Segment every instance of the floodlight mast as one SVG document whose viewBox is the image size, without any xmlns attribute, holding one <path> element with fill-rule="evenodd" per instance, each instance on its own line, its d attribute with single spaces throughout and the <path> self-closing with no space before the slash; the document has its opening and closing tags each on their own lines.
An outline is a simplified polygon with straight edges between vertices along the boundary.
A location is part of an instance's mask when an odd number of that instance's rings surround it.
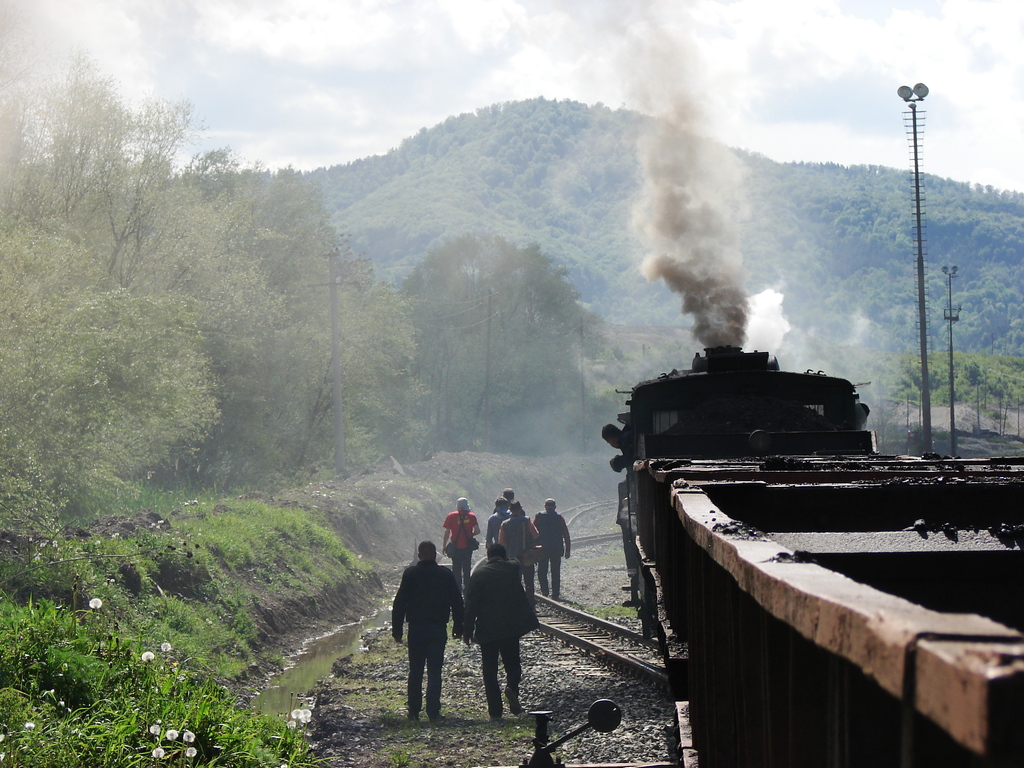
<svg viewBox="0 0 1024 768">
<path fill-rule="evenodd" d="M 909 105 L 911 121 L 911 137 L 913 153 L 913 169 L 915 212 L 915 229 L 917 245 L 917 270 L 921 373 L 921 417 L 922 423 L 921 446 L 922 453 L 931 453 L 933 449 L 931 421 L 930 389 L 927 354 L 927 312 L 925 286 L 924 231 L 922 204 L 922 190 L 920 176 L 920 155 L 919 151 L 917 102 L 922 101 L 930 91 L 924 83 L 918 83 L 913 88 L 903 85 L 896 92 Z"/>
</svg>

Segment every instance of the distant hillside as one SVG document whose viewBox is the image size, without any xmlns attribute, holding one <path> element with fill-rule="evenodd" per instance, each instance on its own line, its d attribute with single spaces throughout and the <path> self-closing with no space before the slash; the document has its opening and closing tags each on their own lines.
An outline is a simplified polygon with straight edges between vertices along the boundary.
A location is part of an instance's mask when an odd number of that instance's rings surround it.
<svg viewBox="0 0 1024 768">
<path fill-rule="evenodd" d="M 537 99 L 490 106 L 423 130 L 390 153 L 306 174 L 320 183 L 336 227 L 350 235 L 354 249 L 371 257 L 380 276 L 399 281 L 429 248 L 461 233 L 496 234 L 520 244 L 535 242 L 557 262 L 566 266 L 588 306 L 613 323 L 640 325 L 680 325 L 679 302 L 665 287 L 648 284 L 636 270 L 641 251 L 630 229 L 631 202 L 642 180 L 634 146 L 642 118 L 632 111 Z M 913 350 L 916 336 L 916 294 L 909 172 L 901 169 L 827 164 L 780 164 L 761 156 L 742 154 L 748 170 L 746 207 L 737 213 L 751 294 L 772 286 L 785 294 L 785 313 L 798 334 L 827 341 L 893 351 Z M 941 265 L 959 265 L 953 300 L 964 307 L 955 332 L 957 349 L 1024 355 L 1024 196 L 925 176 L 931 333 L 935 350 L 946 349 L 942 310 L 947 298 Z"/>
</svg>

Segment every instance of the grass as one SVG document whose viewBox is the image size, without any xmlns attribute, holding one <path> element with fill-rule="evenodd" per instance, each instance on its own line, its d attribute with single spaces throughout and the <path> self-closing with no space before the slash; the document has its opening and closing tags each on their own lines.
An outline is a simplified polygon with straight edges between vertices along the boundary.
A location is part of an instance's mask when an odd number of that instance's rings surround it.
<svg viewBox="0 0 1024 768">
<path fill-rule="evenodd" d="M 0 591 L 19 604 L 46 599 L 74 610 L 99 597 L 130 635 L 155 637 L 178 646 L 213 673 L 229 677 L 253 663 L 259 634 L 253 610 L 269 589 L 276 596 L 314 594 L 324 586 L 361 578 L 369 567 L 351 554 L 317 512 L 244 500 L 227 506 L 199 503 L 188 507 L 188 516 L 170 517 L 171 526 L 137 529 L 128 537 L 95 536 L 83 539 L 54 540 L 47 537 L 25 538 L 16 556 L 0 558 Z"/>
<path fill-rule="evenodd" d="M 163 513 L 167 521 L 123 535 L 62 538 L 24 533 L 0 553 L 0 766 L 110 766 L 190 765 L 301 767 L 314 765 L 301 728 L 237 707 L 234 694 L 215 681 L 235 677 L 261 657 L 256 609 L 266 599 L 298 598 L 365 577 L 370 568 L 345 548 L 320 512 L 235 499 L 226 504 L 196 499 Z"/>
<path fill-rule="evenodd" d="M 245 768 L 287 764 L 292 768 L 315 765 L 300 729 L 238 708 L 232 695 L 208 675 L 193 669 L 170 643 L 137 644 L 124 641 L 116 632 L 116 621 L 95 599 L 90 609 L 76 611 L 47 602 L 18 606 L 7 602 L 0 604 L 0 628 L 6 641 L 0 647 L 0 750 L 3 764 L 25 768 L 60 766 L 100 766 L 116 768 L 150 765 L 217 765 Z"/>
</svg>

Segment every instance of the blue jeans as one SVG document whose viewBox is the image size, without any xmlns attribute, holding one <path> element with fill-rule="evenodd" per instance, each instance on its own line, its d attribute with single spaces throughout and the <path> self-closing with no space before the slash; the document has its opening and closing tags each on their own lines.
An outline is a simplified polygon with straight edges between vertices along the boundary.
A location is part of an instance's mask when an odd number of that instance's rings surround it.
<svg viewBox="0 0 1024 768">
<path fill-rule="evenodd" d="M 500 717 L 503 713 L 502 693 L 498 679 L 498 666 L 499 654 L 505 670 L 506 686 L 518 695 L 522 674 L 519 638 L 481 643 L 482 668 L 486 698 L 490 717 Z"/>
<path fill-rule="evenodd" d="M 436 718 L 440 711 L 441 675 L 447 638 L 447 624 L 416 623 L 409 624 L 407 640 L 409 660 L 409 672 L 407 685 L 408 701 L 408 711 L 411 716 L 418 715 L 422 707 L 424 666 L 427 671 L 426 710 L 428 717 L 432 719 Z"/>
</svg>

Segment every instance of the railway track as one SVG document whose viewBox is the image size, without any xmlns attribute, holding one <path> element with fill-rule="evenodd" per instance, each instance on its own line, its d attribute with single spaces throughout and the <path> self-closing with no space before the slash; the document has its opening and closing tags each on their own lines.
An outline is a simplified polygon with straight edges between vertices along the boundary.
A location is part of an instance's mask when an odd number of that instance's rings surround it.
<svg viewBox="0 0 1024 768">
<path fill-rule="evenodd" d="M 572 548 L 575 550 L 582 547 L 614 542 L 621 542 L 622 536 L 620 532 L 599 534 L 572 538 Z"/>
<path fill-rule="evenodd" d="M 591 615 L 540 595 L 536 595 L 536 609 L 541 622 L 540 631 L 561 641 L 591 653 L 596 658 L 616 667 L 622 668 L 667 687 L 669 680 L 658 654 L 657 643 L 622 626 Z"/>
<path fill-rule="evenodd" d="M 617 506 L 615 501 L 601 500 L 603 501 L 590 502 L 574 506 L 560 512 L 566 520 L 568 528 L 573 529 L 574 524 L 577 520 L 594 511 L 600 509 L 611 510 L 613 513 Z"/>
</svg>

